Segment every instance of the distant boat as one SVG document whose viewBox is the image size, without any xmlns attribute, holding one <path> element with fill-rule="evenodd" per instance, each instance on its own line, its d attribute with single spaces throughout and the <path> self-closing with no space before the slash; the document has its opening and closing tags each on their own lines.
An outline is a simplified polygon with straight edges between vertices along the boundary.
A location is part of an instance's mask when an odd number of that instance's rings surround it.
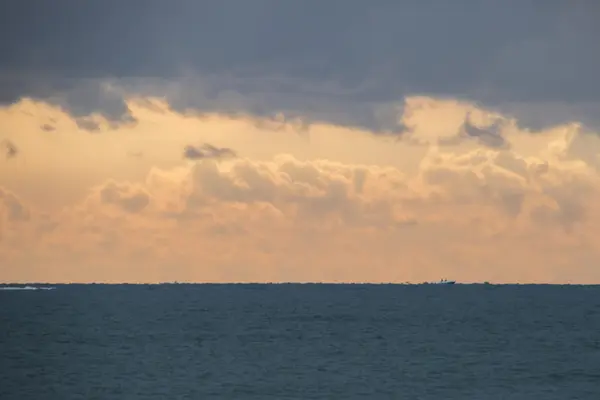
<svg viewBox="0 0 600 400">
<path fill-rule="evenodd" d="M 434 282 L 424 282 L 421 284 L 428 285 L 451 285 L 456 284 L 456 281 L 452 280 L 442 279 L 440 281 Z"/>
<path fill-rule="evenodd" d="M 453 280 L 449 280 L 443 279 L 438 282 L 435 282 L 435 284 L 438 284 L 451 285 L 456 283 L 457 282 Z"/>
</svg>

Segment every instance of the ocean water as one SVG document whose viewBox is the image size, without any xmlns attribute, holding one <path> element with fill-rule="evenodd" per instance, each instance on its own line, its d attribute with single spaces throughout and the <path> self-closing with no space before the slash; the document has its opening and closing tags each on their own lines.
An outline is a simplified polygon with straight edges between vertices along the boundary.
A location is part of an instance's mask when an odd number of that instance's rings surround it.
<svg viewBox="0 0 600 400">
<path fill-rule="evenodd" d="M 600 286 L 460 285 L 58 285 L 55 290 L 0 290 L 0 399 L 309 399 L 600 399 Z"/>
</svg>

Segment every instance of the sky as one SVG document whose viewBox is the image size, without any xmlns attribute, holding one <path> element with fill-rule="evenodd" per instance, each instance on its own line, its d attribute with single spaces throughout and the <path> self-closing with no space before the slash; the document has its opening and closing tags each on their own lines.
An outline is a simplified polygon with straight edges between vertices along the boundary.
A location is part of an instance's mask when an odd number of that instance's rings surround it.
<svg viewBox="0 0 600 400">
<path fill-rule="evenodd" d="M 600 283 L 600 47 L 600 6 L 596 1 L 522 0 L 453 1 L 364 0 L 283 2 L 278 0 L 160 1 L 76 1 L 8 0 L 0 20 L 0 282 L 420 282 L 448 278 L 462 282 L 535 283 Z"/>
</svg>

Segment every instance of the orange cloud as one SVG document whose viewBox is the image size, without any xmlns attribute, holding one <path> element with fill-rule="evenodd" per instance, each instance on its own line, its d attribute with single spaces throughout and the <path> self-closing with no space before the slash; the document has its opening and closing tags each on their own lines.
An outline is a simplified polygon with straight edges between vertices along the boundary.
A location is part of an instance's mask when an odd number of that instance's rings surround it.
<svg viewBox="0 0 600 400">
<path fill-rule="evenodd" d="M 9 125 L 22 127 L 22 164 L 8 163 L 0 172 L 0 255 L 3 260 L 2 281 L 316 281 L 394 282 L 431 280 L 444 276 L 463 280 L 596 282 L 600 277 L 596 269 L 600 178 L 596 164 L 600 143 L 576 125 L 556 127 L 542 132 L 521 131 L 514 120 L 458 101 L 417 98 L 407 101 L 400 119 L 411 131 L 404 137 L 376 136 L 367 132 L 326 125 L 309 126 L 305 132 L 266 129 L 252 119 L 177 114 L 161 102 L 145 108 L 140 101 L 130 101 L 137 125 L 113 127 L 90 136 L 60 110 L 26 100 L 0 114 Z M 182 157 L 186 144 L 208 142 L 206 149 L 228 149 L 239 157 Z M 57 130 L 48 133 L 41 121 L 52 117 Z M 133 150 L 144 157 L 129 157 Z"/>
</svg>

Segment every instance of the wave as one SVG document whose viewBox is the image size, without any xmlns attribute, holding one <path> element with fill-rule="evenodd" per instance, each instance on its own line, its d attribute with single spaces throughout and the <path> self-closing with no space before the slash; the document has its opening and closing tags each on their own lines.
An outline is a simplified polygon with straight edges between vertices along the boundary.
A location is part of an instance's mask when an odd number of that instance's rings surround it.
<svg viewBox="0 0 600 400">
<path fill-rule="evenodd" d="M 7 286 L 3 287 L 0 287 L 0 290 L 52 290 L 57 289 L 54 287 L 46 287 L 26 286 L 22 287 L 12 286 Z"/>
</svg>

